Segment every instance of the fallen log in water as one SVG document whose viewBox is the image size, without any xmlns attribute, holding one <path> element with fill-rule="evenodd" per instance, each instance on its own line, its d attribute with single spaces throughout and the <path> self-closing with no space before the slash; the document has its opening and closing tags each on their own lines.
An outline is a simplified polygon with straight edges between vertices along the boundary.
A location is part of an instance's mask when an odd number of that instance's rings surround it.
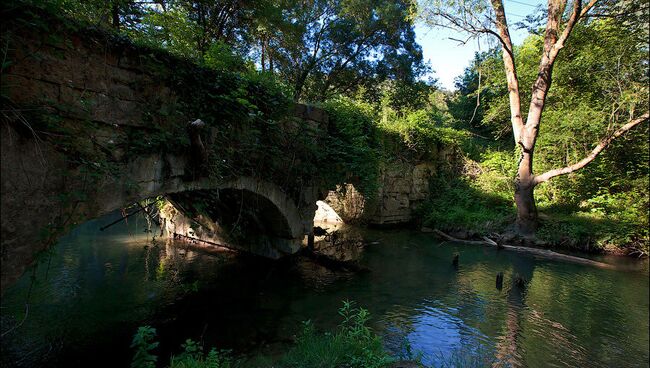
<svg viewBox="0 0 650 368">
<path fill-rule="evenodd" d="M 329 256 L 312 251 L 307 248 L 302 248 L 299 252 L 294 255 L 299 256 L 303 256 L 309 259 L 313 262 L 331 270 L 336 271 L 345 271 L 357 273 L 370 272 L 370 269 L 367 267 L 359 264 L 359 262 L 351 260 L 349 261 L 339 260 Z"/>
<path fill-rule="evenodd" d="M 454 242 L 472 245 L 485 245 L 528 254 L 548 259 L 592 266 L 603 269 L 617 269 L 617 267 L 613 265 L 601 262 L 579 257 L 559 253 L 549 250 L 529 247 L 508 245 L 504 244 L 498 244 L 492 240 L 486 237 L 483 237 L 484 240 L 468 240 L 458 239 L 447 234 L 437 229 L 432 230 L 444 239 Z"/>
</svg>

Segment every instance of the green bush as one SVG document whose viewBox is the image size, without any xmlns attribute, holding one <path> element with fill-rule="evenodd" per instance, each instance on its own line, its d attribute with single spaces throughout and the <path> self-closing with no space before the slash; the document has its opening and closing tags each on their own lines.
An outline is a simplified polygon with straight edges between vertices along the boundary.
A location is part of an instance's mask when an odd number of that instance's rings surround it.
<svg viewBox="0 0 650 368">
<path fill-rule="evenodd" d="M 421 109 L 407 112 L 400 117 L 394 115 L 389 118 L 382 120 L 379 126 L 383 134 L 397 134 L 405 146 L 414 152 L 427 153 L 433 148 L 443 145 L 449 146 L 454 145 L 460 145 L 467 136 L 465 132 L 454 129 L 449 127 L 443 126 L 444 119 L 438 111 L 434 109 Z"/>
<path fill-rule="evenodd" d="M 367 310 L 355 307 L 353 302 L 345 301 L 343 307 L 338 311 L 343 321 L 335 333 L 316 334 L 313 324 L 308 321 L 304 323 L 303 330 L 295 344 L 283 357 L 280 361 L 280 366 L 288 368 L 335 368 L 339 367 L 380 368 L 393 361 L 383 348 L 381 339 L 366 325 L 370 316 Z"/>
<path fill-rule="evenodd" d="M 170 368 L 229 368 L 233 367 L 234 363 L 229 351 L 218 350 L 213 347 L 207 354 L 203 354 L 203 349 L 194 341 L 188 338 L 182 346 L 184 350 L 180 355 L 171 357 L 170 364 Z"/>
<path fill-rule="evenodd" d="M 138 330 L 134 336 L 131 344 L 131 348 L 136 350 L 131 364 L 131 368 L 154 368 L 158 357 L 150 352 L 158 346 L 158 342 L 153 341 L 156 334 L 156 330 L 149 326 L 143 326 L 138 328 Z"/>
<path fill-rule="evenodd" d="M 485 233 L 500 231 L 514 220 L 514 208 L 511 201 L 506 200 L 504 196 L 484 191 L 480 186 L 480 182 L 476 182 L 466 178 L 452 178 L 438 177 L 431 183 L 432 187 L 431 196 L 418 210 L 420 216 L 424 219 L 423 224 L 428 227 L 452 230 L 459 228 L 474 232 Z"/>
<path fill-rule="evenodd" d="M 326 102 L 322 106 L 328 113 L 330 122 L 324 147 L 326 153 L 323 160 L 324 171 L 330 175 L 327 181 L 329 186 L 333 188 L 337 184 L 341 184 L 345 182 L 355 184 L 356 189 L 368 197 L 373 197 L 377 189 L 380 164 L 379 138 L 376 123 L 373 118 L 373 111 L 370 105 L 343 96 Z"/>
</svg>

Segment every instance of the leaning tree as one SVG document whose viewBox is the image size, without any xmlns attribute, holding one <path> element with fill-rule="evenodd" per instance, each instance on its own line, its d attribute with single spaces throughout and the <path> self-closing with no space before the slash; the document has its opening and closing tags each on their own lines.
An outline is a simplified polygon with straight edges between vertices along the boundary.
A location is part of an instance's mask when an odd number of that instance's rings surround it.
<svg viewBox="0 0 650 368">
<path fill-rule="evenodd" d="M 553 169 L 538 175 L 533 174 L 533 157 L 548 93 L 551 86 L 553 69 L 559 53 L 565 46 L 576 25 L 587 18 L 598 5 L 613 11 L 609 14 L 605 11 L 598 12 L 596 16 L 623 16 L 640 12 L 647 15 L 647 8 L 639 8 L 635 2 L 623 1 L 613 5 L 606 0 L 591 0 L 585 4 L 580 0 L 573 0 L 569 5 L 567 0 L 549 0 L 542 18 L 546 19 L 546 25 L 543 31 L 543 51 L 539 62 L 538 73 L 533 83 L 528 110 L 525 119 L 522 110 L 522 96 L 516 66 L 516 56 L 511 37 L 503 0 L 490 0 L 490 4 L 481 0 L 459 0 L 442 1 L 434 0 L 421 4 L 420 15 L 429 25 L 451 29 L 465 33 L 469 37 L 463 43 L 481 35 L 487 35 L 497 40 L 500 45 L 503 63 L 507 82 L 511 122 L 514 142 L 520 153 L 516 177 L 514 198 L 517 209 L 517 230 L 524 235 L 533 234 L 537 227 L 538 218 L 534 195 L 535 187 L 554 177 L 579 170 L 594 160 L 614 140 L 638 125 L 648 121 L 649 117 L 648 112 L 633 116 L 624 124 L 606 136 L 582 160 L 562 168 Z M 621 10 L 621 3 L 629 3 L 627 9 Z"/>
</svg>

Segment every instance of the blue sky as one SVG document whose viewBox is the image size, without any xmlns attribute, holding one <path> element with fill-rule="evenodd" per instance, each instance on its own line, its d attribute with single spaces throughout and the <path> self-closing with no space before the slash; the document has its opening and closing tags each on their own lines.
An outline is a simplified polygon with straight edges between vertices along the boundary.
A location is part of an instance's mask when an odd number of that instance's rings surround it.
<svg viewBox="0 0 650 368">
<path fill-rule="evenodd" d="M 475 39 L 461 46 L 458 42 L 448 38 L 465 39 L 468 37 L 450 30 L 438 28 L 431 29 L 419 23 L 416 27 L 417 41 L 422 47 L 425 62 L 429 62 L 434 72 L 433 76 L 439 80 L 439 84 L 445 89 L 454 90 L 454 80 L 456 76 L 460 75 L 469 64 L 475 53 L 479 48 Z M 526 30 L 517 30 L 511 25 L 521 20 L 527 15 L 535 11 L 535 6 L 543 3 L 543 0 L 504 0 L 504 4 L 513 42 L 517 45 L 521 44 L 527 35 Z M 488 50 L 487 36 L 483 36 L 480 47 L 481 51 Z"/>
</svg>

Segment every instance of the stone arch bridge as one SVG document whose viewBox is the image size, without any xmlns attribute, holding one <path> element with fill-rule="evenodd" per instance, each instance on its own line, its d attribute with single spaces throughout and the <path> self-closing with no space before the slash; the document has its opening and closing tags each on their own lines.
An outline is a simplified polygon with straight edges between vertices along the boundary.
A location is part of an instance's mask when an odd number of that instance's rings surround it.
<svg viewBox="0 0 650 368">
<path fill-rule="evenodd" d="M 250 252 L 275 258 L 296 252 L 312 229 L 317 200 L 328 192 L 318 187 L 318 180 L 294 169 L 296 165 L 284 155 L 298 156 L 312 145 L 318 145 L 327 128 L 328 118 L 323 110 L 297 103 L 282 120 L 269 123 L 247 119 L 247 112 L 235 111 L 242 119 L 193 126 L 188 122 L 212 118 L 182 108 L 184 93 L 194 87 L 183 85 L 194 81 L 174 78 L 182 67 L 202 78 L 226 78 L 159 51 L 139 47 L 102 31 L 70 26 L 68 21 L 46 14 L 31 15 L 18 12 L 2 25 L 3 41 L 9 45 L 11 65 L 2 71 L 3 114 L 1 155 L 2 183 L 2 290 L 15 281 L 37 256 L 73 225 L 111 212 L 143 199 L 166 196 L 174 206 L 163 211 L 167 227 L 171 232 L 215 242 L 226 242 Z M 218 90 L 197 91 L 213 96 L 205 103 L 218 103 L 222 97 Z M 275 152 L 247 151 L 251 146 L 272 144 Z M 231 75 L 223 84 L 240 88 L 248 88 Z M 212 175 L 212 160 L 229 167 Z M 255 90 L 246 90 L 242 95 L 255 103 Z M 275 175 L 264 175 L 268 162 L 273 163 Z M 175 149 L 174 144 L 184 141 L 189 143 L 185 149 Z M 161 136 L 167 141 L 151 148 Z M 248 133 L 255 129 L 263 131 L 255 136 Z"/>
<path fill-rule="evenodd" d="M 367 222 L 381 224 L 410 222 L 412 210 L 425 198 L 429 190 L 428 179 L 436 169 L 436 162 L 394 163 L 383 169 L 376 203 L 371 211 L 357 191 L 348 190 L 348 198 L 329 191 L 323 186 L 314 163 L 314 148 L 323 146 L 329 122 L 325 111 L 297 103 L 278 120 L 271 113 L 274 97 L 230 74 L 205 70 L 163 52 L 140 47 L 100 30 L 81 27 L 61 18 L 31 10 L 14 9 L 3 14 L 2 45 L 7 45 L 9 65 L 4 64 L 1 73 L 2 122 L 1 147 L 1 223 L 2 291 L 14 282 L 34 260 L 70 227 L 144 199 L 165 196 L 172 205 L 162 208 L 167 231 L 216 243 L 227 243 L 247 251 L 275 258 L 296 252 L 312 230 L 317 200 L 327 198 L 345 220 L 367 216 Z M 448 154 L 440 147 L 438 161 L 446 161 Z M 205 80 L 221 81 L 217 87 L 206 84 Z M 193 100 L 201 101 L 201 106 L 187 106 Z M 251 100 L 259 109 L 248 109 Z"/>
</svg>

